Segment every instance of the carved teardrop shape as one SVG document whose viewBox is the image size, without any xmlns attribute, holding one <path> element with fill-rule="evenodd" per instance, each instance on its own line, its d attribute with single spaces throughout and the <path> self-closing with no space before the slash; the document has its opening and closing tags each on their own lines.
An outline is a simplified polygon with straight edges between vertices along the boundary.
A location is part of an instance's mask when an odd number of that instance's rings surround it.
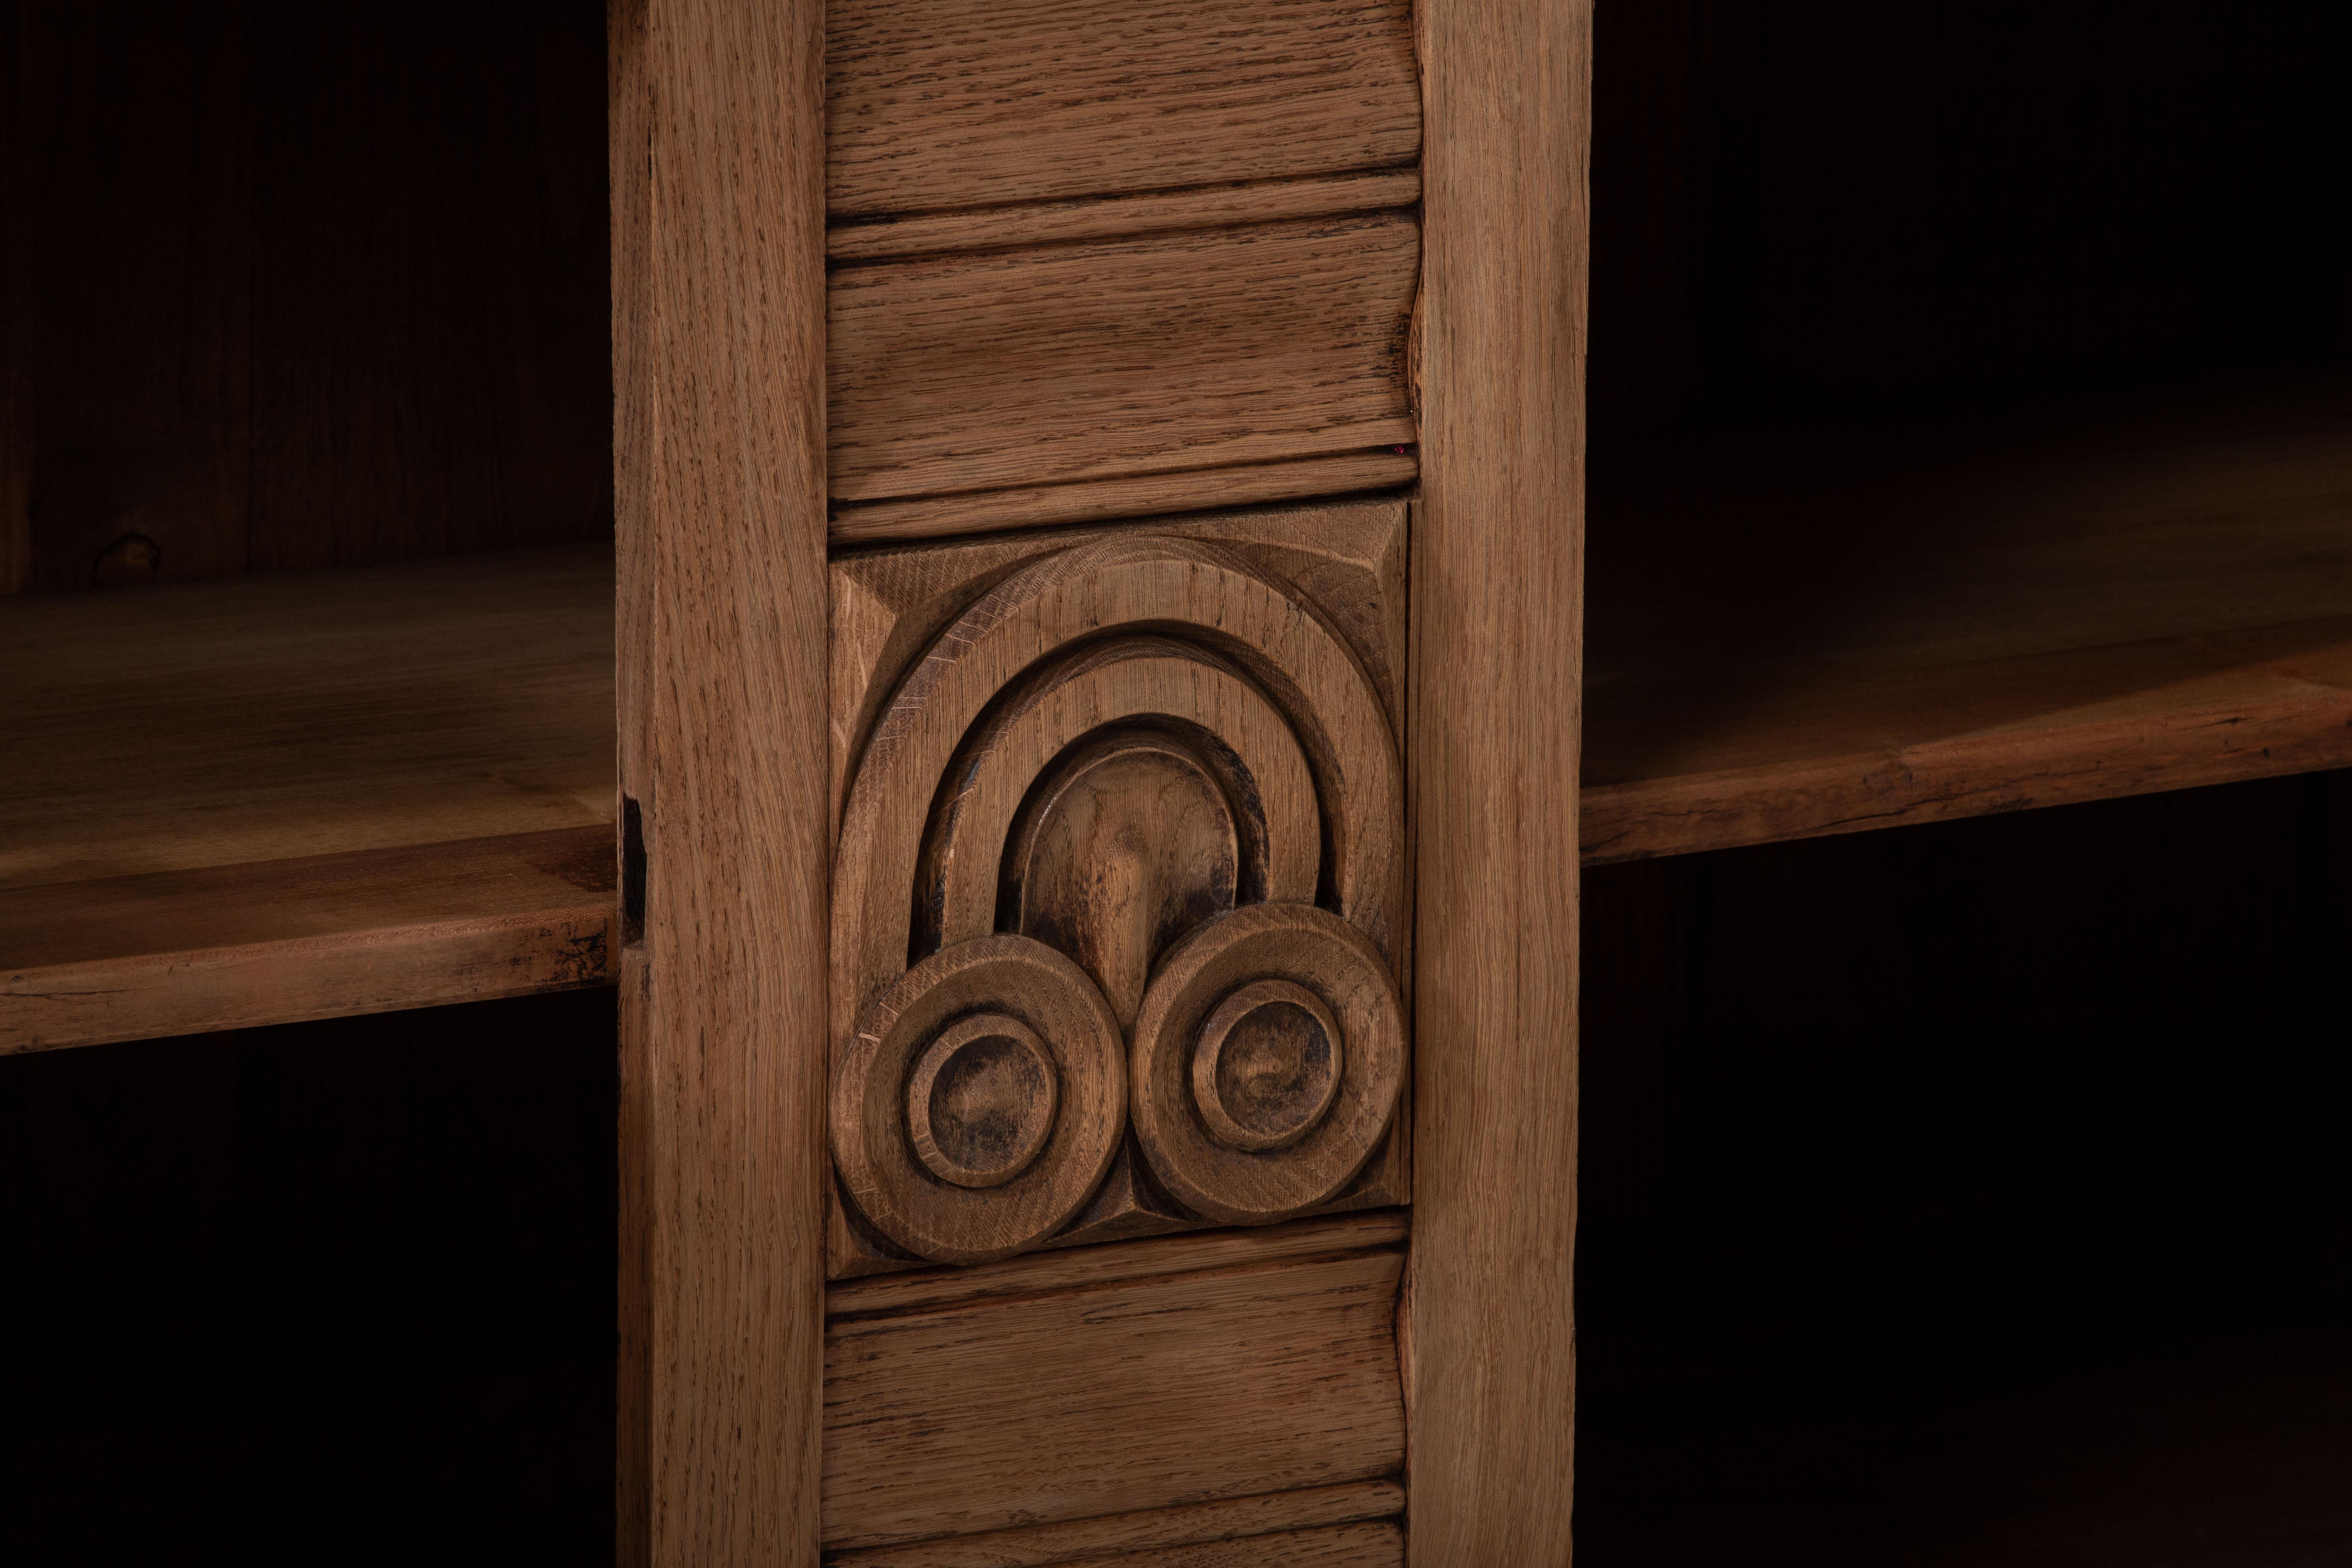
<svg viewBox="0 0 2352 1568">
<path fill-rule="evenodd" d="M 1164 732 L 1129 727 L 1082 742 L 1046 775 L 1032 796 L 1005 859 L 1004 879 L 1009 927 L 1064 952 L 1093 975 L 1123 1026 L 1132 1023 L 1153 963 L 1169 946 L 1197 925 L 1234 907 L 1242 870 L 1243 840 L 1223 788 L 1190 746 Z"/>
</svg>

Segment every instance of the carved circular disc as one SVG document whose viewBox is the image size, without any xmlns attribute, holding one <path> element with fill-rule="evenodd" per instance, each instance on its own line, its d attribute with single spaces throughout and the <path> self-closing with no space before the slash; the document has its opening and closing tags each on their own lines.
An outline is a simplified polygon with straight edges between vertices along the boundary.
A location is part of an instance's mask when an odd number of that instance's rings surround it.
<svg viewBox="0 0 2352 1568">
<path fill-rule="evenodd" d="M 1058 1100 L 1058 1073 L 1050 1052 L 1027 1026 L 1005 1014 L 968 1015 L 934 1037 L 918 1058 L 908 1084 L 907 1114 L 910 1139 L 919 1159 L 934 1175 L 955 1185 L 974 1189 L 1001 1185 L 1033 1164 L 1051 1132 Z"/>
<path fill-rule="evenodd" d="M 1290 1146 L 1318 1124 L 1335 1101 L 1345 1068 L 1340 1027 L 1318 995 L 1291 981 L 1272 979 L 1253 982 L 1228 994 L 1211 1013 L 1201 1029 L 1191 1064 L 1194 1104 L 1212 1137 L 1229 1147 L 1259 1153 Z"/>
<path fill-rule="evenodd" d="M 1327 1201 L 1352 1178 L 1377 1147 L 1395 1110 L 1404 1068 L 1404 1028 L 1400 998 L 1384 957 L 1354 925 L 1308 904 L 1265 903 L 1244 906 L 1203 925 L 1169 951 L 1152 977 L 1132 1034 L 1130 1109 L 1139 1143 L 1154 1173 L 1174 1197 L 1208 1217 L 1234 1224 L 1267 1223 Z M 1262 1104 L 1250 1101 L 1247 1083 L 1252 1038 L 1233 1038 L 1258 1016 L 1269 1094 Z M 1307 1024 L 1329 1030 L 1330 1096 L 1314 1118 L 1317 1055 Z M 1306 992 L 1321 1014 L 1301 1005 L 1294 991 L 1255 988 L 1269 980 Z M 1220 1045 L 1213 1049 L 1203 1037 L 1221 1026 Z M 1244 1145 L 1272 1133 L 1276 1141 L 1257 1149 Z M 1286 1060 L 1297 1068 L 1289 1084 L 1283 1078 Z M 1202 1092 L 1203 1058 L 1212 1075 Z"/>
<path fill-rule="evenodd" d="M 990 1260 L 1043 1241 L 1076 1214 L 1106 1174 L 1123 1130 L 1128 1064 L 1120 1029 L 1094 983 L 1067 957 L 1027 937 L 999 934 L 958 944 L 925 959 L 870 1004 L 841 1047 L 831 1099 L 831 1134 L 836 1173 L 861 1213 L 887 1237 L 919 1256 L 953 1264 Z M 985 1185 L 942 1178 L 919 1148 L 920 1126 L 953 1172 L 1005 1173 Z M 928 1067 L 920 1116 L 909 1116 L 919 1077 Z M 1033 1133 L 1040 1145 L 1024 1159 L 1013 1159 Z"/>
</svg>

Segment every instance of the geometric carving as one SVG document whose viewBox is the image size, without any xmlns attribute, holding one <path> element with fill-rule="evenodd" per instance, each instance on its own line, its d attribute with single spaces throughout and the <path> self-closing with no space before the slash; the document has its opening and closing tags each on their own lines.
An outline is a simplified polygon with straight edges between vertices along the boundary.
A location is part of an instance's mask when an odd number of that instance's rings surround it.
<svg viewBox="0 0 2352 1568">
<path fill-rule="evenodd" d="M 832 1103 L 835 1170 L 863 1215 L 909 1250 L 940 1261 L 980 1261 L 1032 1247 L 1074 1215 L 1104 1176 L 1117 1147 L 1128 1079 L 1124 1041 L 1097 989 L 1066 957 L 1025 937 L 1001 935 L 956 945 L 915 966 L 869 1007 L 835 1060 Z M 933 1148 L 927 1154 L 909 1126 L 923 1127 Z M 941 1172 L 941 1158 L 967 1172 Z"/>
<path fill-rule="evenodd" d="M 971 1263 L 1036 1247 L 1208 1223 L 1262 1224 L 1331 1204 L 1385 1150 L 1366 1201 L 1403 1200 L 1392 1122 L 1405 1077 L 1407 1022 L 1398 986 L 1404 905 L 1403 794 L 1393 696 L 1367 669 L 1360 602 L 1352 627 L 1236 542 L 1154 531 L 1032 541 L 1008 563 L 1004 546 L 941 547 L 913 563 L 922 596 L 963 564 L 965 595 L 897 668 L 865 672 L 896 683 L 845 763 L 834 895 L 832 1143 L 841 1206 L 833 1228 L 835 1275 L 910 1259 Z M 856 724 L 836 706 L 837 736 Z"/>
<path fill-rule="evenodd" d="M 1194 931 L 1169 952 L 1153 978 L 1132 1036 L 1130 1097 L 1135 1131 L 1152 1172 L 1173 1196 L 1198 1213 L 1233 1225 L 1264 1223 L 1303 1211 L 1332 1196 L 1363 1163 L 1396 1105 L 1404 1063 L 1402 1007 L 1382 956 L 1354 926 L 1308 904 L 1265 903 L 1240 908 Z"/>
</svg>

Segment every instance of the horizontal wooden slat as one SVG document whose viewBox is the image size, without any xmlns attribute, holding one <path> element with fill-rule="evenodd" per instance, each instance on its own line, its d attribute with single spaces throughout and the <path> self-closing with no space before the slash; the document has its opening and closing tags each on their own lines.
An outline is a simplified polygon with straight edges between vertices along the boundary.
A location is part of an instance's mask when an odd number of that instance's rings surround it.
<svg viewBox="0 0 2352 1568">
<path fill-rule="evenodd" d="M 0 1051 L 204 1031 L 603 984 L 613 900 L 613 576 L 609 546 L 506 552 L 334 573 L 268 574 L 214 582 L 0 601 L 0 731 L 9 738 L 0 807 Z"/>
<path fill-rule="evenodd" d="M 1362 169 L 1411 163 L 1420 147 L 1420 105 L 1408 0 L 833 0 L 827 9 L 827 204 L 834 216 L 977 206 Z"/>
<path fill-rule="evenodd" d="M 834 226 L 827 233 L 827 257 L 836 262 L 992 248 L 1003 248 L 1410 207 L 1420 200 L 1419 171 L 1409 168 L 1277 181 L 1253 182 L 1121 197 L 1030 204 L 897 217 Z"/>
<path fill-rule="evenodd" d="M 1410 447 L 1391 446 L 1367 451 L 1264 464 L 987 492 L 982 494 L 877 502 L 835 510 L 829 533 L 835 543 L 849 544 L 963 535 L 1336 496 L 1409 485 L 1418 474 L 1418 459 Z"/>
<path fill-rule="evenodd" d="M 980 1266 L 936 1268 L 831 1283 L 825 1309 L 830 1320 L 898 1312 L 982 1299 L 1040 1295 L 1134 1279 L 1317 1257 L 1401 1245 L 1408 1236 L 1408 1215 L 1391 1208 L 1263 1227 L 1226 1229 L 1038 1253 Z"/>
<path fill-rule="evenodd" d="M 609 827 L 587 828 L 12 889 L 0 897 L 0 1054 L 275 1024 L 607 984 L 614 861 Z"/>
<path fill-rule="evenodd" d="M 1279 461 L 1413 443 L 1405 382 L 1406 337 L 1418 273 L 1418 225 L 1408 215 L 1386 214 L 848 268 L 835 272 L 829 292 L 828 479 L 835 503 L 988 491 Z"/>
<path fill-rule="evenodd" d="M 0 725 L 8 762 L 0 771 L 0 889 L 603 825 L 613 820 L 613 568 L 609 545 L 514 552 L 338 572 L 291 574 L 0 601 Z"/>
<path fill-rule="evenodd" d="M 832 1549 L 877 1546 L 1395 1476 L 1402 1462 L 1403 1422 L 1393 1321 L 1402 1254 L 1388 1249 L 1132 1279 L 1035 1296 L 984 1300 L 836 1322 L 827 1328 L 824 1459 L 824 1542 Z"/>
<path fill-rule="evenodd" d="M 1336 1525 L 1391 1520 L 1403 1513 L 1404 1495 L 1401 1483 L 1377 1480 L 1234 1499 L 1193 1506 L 1131 1513 L 906 1545 L 854 1551 L 828 1555 L 828 1568 L 1045 1568 L 1048 1565 L 1104 1559 L 1107 1554 L 1226 1544 L 1258 1551 L 1280 1550 L 1292 1532 Z M 1219 1561 L 1186 1553 L 1179 1562 Z M 1253 1555 L 1241 1561 L 1258 1563 L 1268 1559 Z"/>
<path fill-rule="evenodd" d="M 1584 765 L 1583 857 L 1601 863 L 2352 765 L 2352 377 L 2298 374 L 2001 415 L 1826 423 L 1715 437 L 1595 479 Z"/>
</svg>

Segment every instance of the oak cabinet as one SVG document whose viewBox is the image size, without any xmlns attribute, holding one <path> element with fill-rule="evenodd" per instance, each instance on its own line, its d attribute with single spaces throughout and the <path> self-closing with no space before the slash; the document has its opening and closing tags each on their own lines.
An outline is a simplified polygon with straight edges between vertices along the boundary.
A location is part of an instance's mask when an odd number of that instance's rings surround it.
<svg viewBox="0 0 2352 1568">
<path fill-rule="evenodd" d="M 2342 205 L 2303 199 L 2346 165 L 2319 68 L 2341 23 L 2182 1 L 2135 30 L 1832 4 L 1248 0 L 549 0 L 502 8 L 16 3 L 7 10 L 5 198 L 34 239 L 0 258 L 8 426 L 0 436 L 0 1089 L 11 1208 L 65 1291 L 16 1331 L 66 1344 L 21 1451 L 61 1478 L 28 1542 L 97 1542 L 111 1491 L 230 1495 L 306 1421 L 375 1433 L 364 1462 L 309 1457 L 303 1505 L 331 1520 L 415 1492 L 415 1517 L 633 1563 L 1596 1563 L 1980 1550 L 1981 1496 L 2060 1491 L 2093 1531 L 2128 1532 L 2138 1494 L 2000 1447 L 2017 1423 L 2074 1423 L 2127 1476 L 2179 1460 L 2116 1435 L 2176 1373 L 2305 1471 L 2290 1429 L 2346 1365 L 2324 1039 L 2348 936 L 2352 489 Z M 450 1337 L 346 1354 L 379 1389 L 330 1418 L 224 1372 L 195 1469 L 75 1406 L 73 1380 L 129 1331 L 98 1258 L 139 1193 L 171 1188 L 193 1292 L 240 1303 L 309 1254 L 257 1216 L 348 1207 L 341 1305 L 313 1336 L 424 1314 Z M 2273 1337 L 2213 1348 L 2150 1300 L 2164 1214 L 2269 1205 L 2275 1270 L 2209 1312 Z M 2092 1385 L 2017 1370 L 2084 1357 L 2063 1313 L 2105 1314 L 2147 1353 Z M 2259 1494 L 2287 1536 L 2332 1542 L 2327 1500 L 2286 1481 Z M 2181 1224 L 2182 1268 L 2244 1261 L 2225 1224 Z M 2001 1368 L 2008 1404 L 1955 1413 L 1957 1364 Z M 268 1313 L 221 1310 L 240 1367 L 268 1363 Z M 434 1381 L 472 1324 L 505 1347 L 429 1398 Z M 2227 1522 L 2253 1492 L 2213 1481 L 2178 1506 Z M 175 1539 L 229 1517 L 158 1503 L 147 1522 Z"/>
</svg>

